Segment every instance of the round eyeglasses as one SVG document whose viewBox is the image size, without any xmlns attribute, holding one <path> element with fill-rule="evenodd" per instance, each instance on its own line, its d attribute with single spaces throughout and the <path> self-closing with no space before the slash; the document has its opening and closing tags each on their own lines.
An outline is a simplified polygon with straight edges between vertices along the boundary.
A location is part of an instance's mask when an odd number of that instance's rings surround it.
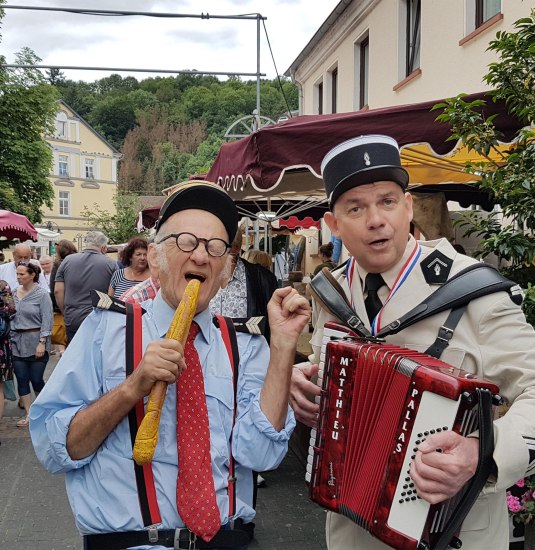
<svg viewBox="0 0 535 550">
<path fill-rule="evenodd" d="M 206 250 L 209 255 L 213 257 L 222 257 L 230 247 L 230 245 L 222 239 L 216 238 L 208 239 L 200 238 L 193 234 L 188 232 L 183 232 L 176 234 L 170 234 L 160 239 L 160 243 L 171 238 L 175 238 L 176 245 L 180 250 L 186 253 L 190 253 L 197 249 L 200 243 L 203 242 Z"/>
</svg>

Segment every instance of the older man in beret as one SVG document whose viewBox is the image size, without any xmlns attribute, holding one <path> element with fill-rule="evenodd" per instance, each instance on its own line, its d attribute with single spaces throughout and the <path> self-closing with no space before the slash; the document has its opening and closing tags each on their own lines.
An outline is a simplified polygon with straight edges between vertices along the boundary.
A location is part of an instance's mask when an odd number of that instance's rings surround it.
<svg viewBox="0 0 535 550">
<path fill-rule="evenodd" d="M 250 521 L 254 515 L 250 500 L 253 469 L 262 471 L 276 468 L 287 451 L 288 439 L 294 427 L 293 415 L 288 406 L 289 383 L 298 336 L 310 317 L 307 302 L 292 289 L 277 289 L 268 307 L 271 326 L 271 354 L 264 338 L 240 333 L 235 340 L 239 357 L 227 350 L 222 327 L 216 324 L 207 306 L 227 274 L 230 243 L 237 230 L 238 214 L 232 199 L 219 187 L 211 183 L 194 181 L 183 184 L 162 206 L 154 243 L 149 248 L 149 260 L 162 286 L 154 300 L 143 303 L 142 330 L 142 359 L 131 375 L 125 376 L 128 363 L 128 322 L 121 312 L 96 310 L 85 320 L 31 411 L 31 433 L 37 456 L 49 471 L 66 473 L 68 493 L 78 528 L 84 536 L 85 549 L 164 548 L 246 548 L 247 534 L 231 528 L 235 519 Z M 137 470 L 133 462 L 129 412 L 148 395 L 157 380 L 168 383 L 159 430 L 159 438 L 151 466 Z M 184 350 L 179 342 L 163 338 L 191 278 L 201 281 L 196 313 Z M 120 311 L 121 302 L 109 306 Z"/>
<path fill-rule="evenodd" d="M 398 144 L 388 136 L 369 135 L 351 139 L 332 149 L 323 160 L 322 172 L 330 207 L 324 218 L 334 235 L 341 238 L 351 255 L 350 260 L 333 272 L 357 315 L 372 334 L 405 314 L 463 269 L 477 261 L 458 253 L 447 240 L 417 241 L 409 234 L 413 214 L 411 194 L 407 193 L 408 175 L 401 165 Z M 506 550 L 508 546 L 508 520 L 504 492 L 519 479 L 535 471 L 535 333 L 526 320 L 514 295 L 501 291 L 471 300 L 457 324 L 443 340 L 450 339 L 441 356 L 442 360 L 477 377 L 491 380 L 499 385 L 501 394 L 511 405 L 506 415 L 494 421 L 494 465 L 486 486 L 464 522 L 459 536 L 464 548 L 472 550 Z M 455 496 L 473 476 L 478 464 L 478 433 L 465 437 L 449 430 L 430 436 L 420 445 L 411 466 L 410 473 L 419 496 L 431 503 L 438 503 Z M 293 370 L 291 402 L 298 419 L 311 426 L 315 424 L 320 407 L 306 397 L 319 395 L 321 390 L 310 380 L 317 371 L 324 324 L 334 318 L 321 307 L 314 307 L 316 329 L 312 338 L 313 353 L 310 364 L 302 364 Z M 381 549 L 388 547 L 342 514 L 329 513 L 327 519 L 327 542 L 330 550 Z M 446 310 L 385 338 L 388 342 L 419 351 L 429 350 L 445 328 L 450 311 Z"/>
</svg>

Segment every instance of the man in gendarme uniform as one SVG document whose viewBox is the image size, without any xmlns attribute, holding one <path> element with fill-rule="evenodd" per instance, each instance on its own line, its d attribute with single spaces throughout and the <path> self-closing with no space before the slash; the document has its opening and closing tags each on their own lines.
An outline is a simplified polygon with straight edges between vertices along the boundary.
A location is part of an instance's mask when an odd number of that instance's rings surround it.
<svg viewBox="0 0 535 550">
<path fill-rule="evenodd" d="M 322 171 L 331 210 L 323 217 L 334 235 L 341 238 L 352 256 L 348 263 L 333 272 L 365 325 L 371 327 L 365 308 L 366 289 L 365 280 L 368 273 L 380 273 L 385 284 L 377 290 L 383 306 L 373 321 L 376 328 L 387 325 L 409 311 L 455 274 L 476 261 L 457 253 L 446 239 L 418 242 L 409 233 L 413 213 L 411 195 L 405 192 L 409 174 L 401 167 L 398 144 L 387 136 L 362 136 L 340 144 L 328 153 L 322 163 Z M 475 299 L 469 304 L 441 358 L 445 362 L 496 383 L 511 407 L 506 415 L 494 422 L 494 473 L 463 524 L 460 539 L 467 550 L 507 550 L 509 537 L 505 490 L 521 478 L 535 470 L 535 333 L 507 292 L 500 292 Z M 474 475 L 478 459 L 478 438 L 464 437 L 449 431 L 431 436 L 422 445 L 410 469 L 419 496 L 435 504 L 451 497 Z M 325 526 L 329 550 L 382 549 L 387 547 L 343 515 L 329 512 Z M 319 394 L 319 388 L 310 381 L 319 368 L 314 364 L 296 365 L 292 377 L 291 403 L 298 419 L 310 426 L 314 425 L 319 407 L 306 398 Z M 434 341 L 450 311 L 445 311 L 413 325 L 397 334 L 386 338 L 388 342 L 424 352 Z M 314 303 L 315 331 L 312 340 L 313 353 L 311 363 L 318 363 L 324 323 L 334 318 Z M 433 452 L 440 447 L 444 453 Z"/>
</svg>

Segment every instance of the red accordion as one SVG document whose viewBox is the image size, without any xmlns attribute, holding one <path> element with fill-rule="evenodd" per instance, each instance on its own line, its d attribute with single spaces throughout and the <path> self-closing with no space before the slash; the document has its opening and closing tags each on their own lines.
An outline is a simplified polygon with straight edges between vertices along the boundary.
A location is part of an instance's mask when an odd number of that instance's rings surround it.
<svg viewBox="0 0 535 550">
<path fill-rule="evenodd" d="M 431 505 L 417 495 L 408 470 L 418 445 L 430 434 L 450 430 L 467 435 L 483 427 L 492 432 L 492 397 L 498 394 L 497 386 L 427 355 L 398 346 L 360 339 L 345 327 L 329 322 L 325 328 L 318 384 L 322 387 L 318 428 L 312 432 L 307 471 L 311 499 L 329 509 L 345 515 L 374 536 L 393 548 L 406 550 L 447 548 L 448 544 L 460 546 L 460 541 L 450 533 L 452 516 L 456 516 L 456 532 L 488 477 L 488 470 L 476 491 L 467 488 L 454 498 L 437 505 Z M 463 503 L 464 515 L 460 517 L 458 507 L 466 493 L 472 492 L 472 503 Z M 480 419 L 483 408 L 487 409 L 485 423 Z M 478 397 L 482 392 L 488 395 L 484 404 Z M 492 435 L 490 450 L 492 456 Z"/>
</svg>

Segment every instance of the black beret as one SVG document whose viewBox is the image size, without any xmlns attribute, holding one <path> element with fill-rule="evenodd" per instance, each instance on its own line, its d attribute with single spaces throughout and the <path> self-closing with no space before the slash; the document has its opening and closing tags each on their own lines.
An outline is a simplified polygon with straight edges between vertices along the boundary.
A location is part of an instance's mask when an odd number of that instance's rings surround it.
<svg viewBox="0 0 535 550">
<path fill-rule="evenodd" d="M 401 165 L 399 146 L 393 138 L 381 135 L 366 135 L 350 139 L 338 145 L 329 151 L 324 158 L 321 165 L 321 170 L 329 205 L 331 209 L 338 198 L 346 191 L 354 187 L 379 181 L 391 181 L 397 183 L 405 190 L 408 184 L 409 177 L 407 172 Z"/>
<path fill-rule="evenodd" d="M 237 209 L 231 197 L 219 186 L 214 183 L 200 180 L 192 180 L 183 183 L 170 195 L 160 209 L 159 217 L 155 224 L 156 232 L 157 233 L 165 221 L 174 214 L 184 210 L 193 209 L 199 209 L 209 212 L 221 220 L 228 234 L 228 243 L 232 242 L 237 232 L 239 217 Z"/>
</svg>

